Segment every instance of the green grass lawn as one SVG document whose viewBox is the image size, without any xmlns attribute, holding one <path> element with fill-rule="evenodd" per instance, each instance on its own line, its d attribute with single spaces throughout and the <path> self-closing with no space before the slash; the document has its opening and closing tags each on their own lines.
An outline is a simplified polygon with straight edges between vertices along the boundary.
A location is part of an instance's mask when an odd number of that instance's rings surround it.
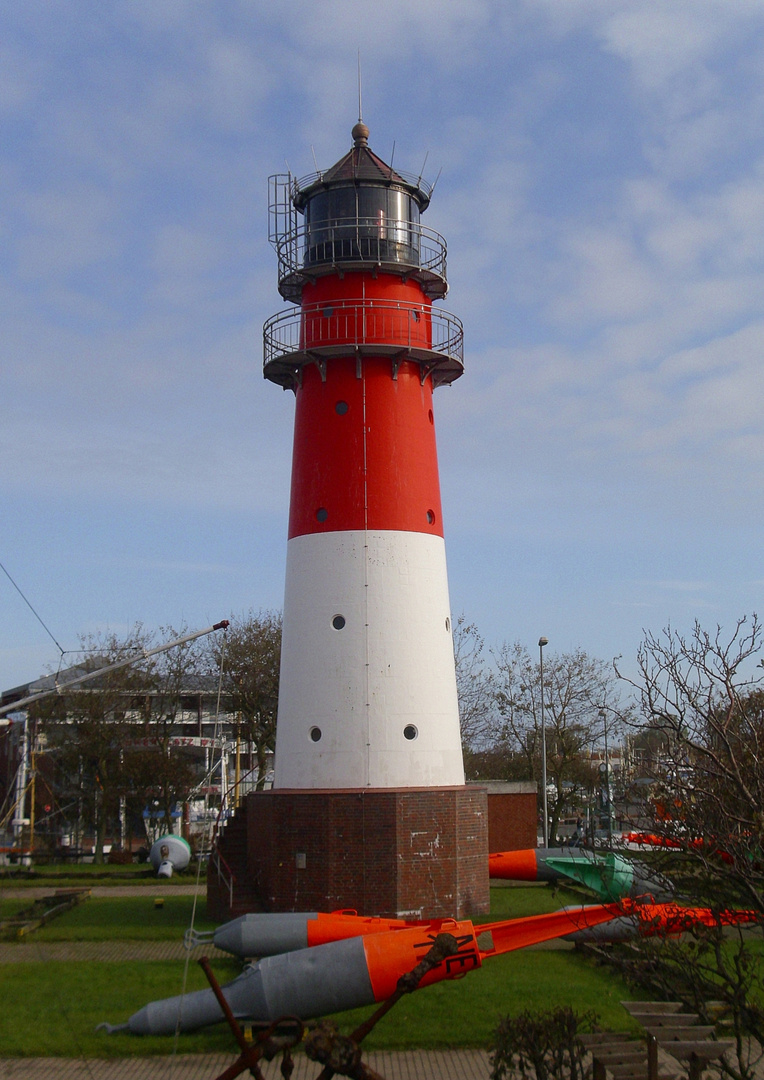
<svg viewBox="0 0 764 1080">
<path fill-rule="evenodd" d="M 158 879 L 155 870 L 147 863 L 134 863 L 125 865 L 109 864 L 74 864 L 42 864 L 29 867 L 4 867 L 0 873 L 0 889 L 4 894 L 9 889 L 21 889 L 28 887 L 72 888 L 99 885 L 147 885 L 156 884 Z M 169 879 L 162 879 L 162 883 L 169 886 L 194 884 L 196 877 L 196 863 L 192 863 L 186 872 L 174 875 Z"/>
<path fill-rule="evenodd" d="M 491 915 L 475 918 L 476 923 L 523 917 L 554 912 L 565 906 L 598 903 L 584 889 L 543 885 L 522 885 L 496 886 L 491 888 Z"/>
<path fill-rule="evenodd" d="M 370 1049 L 486 1047 L 500 1016 L 527 1008 L 538 1009 L 567 1003 L 581 1010 L 595 1009 L 604 1027 L 625 1029 L 629 1020 L 618 1002 L 631 996 L 624 983 L 574 950 L 539 949 L 518 951 L 492 959 L 463 979 L 432 985 L 405 998 L 384 1018 L 364 1044 Z M 130 1056 L 172 1052 L 174 1040 L 94 1032 L 99 1022 L 121 1023 L 146 1003 L 182 992 L 183 961 L 107 963 L 17 963 L 2 965 L 3 1008 L 0 1012 L 0 1043 L 2 1056 Z M 180 940 L 190 921 L 193 896 L 167 896 L 163 908 L 154 908 L 153 897 L 92 898 L 30 936 L 28 943 L 58 940 Z M 582 896 L 567 890 L 532 887 L 492 889 L 492 920 L 546 912 L 570 903 L 581 904 Z M 179 1038 L 178 1052 L 235 1050 L 233 1038 L 225 1025 Z M 349 1032 L 374 1009 L 368 1008 L 337 1016 L 342 1031 Z M 241 966 L 232 960 L 215 965 L 217 977 L 223 984 L 236 976 Z M 206 980 L 196 961 L 189 962 L 188 990 L 207 986 Z M 198 929 L 210 928 L 200 900 L 195 924 Z"/>
<path fill-rule="evenodd" d="M 29 941 L 96 941 L 119 940 L 151 941 L 182 940 L 185 929 L 191 925 L 194 900 L 193 896 L 181 895 L 163 897 L 163 904 L 160 908 L 155 905 L 153 896 L 140 897 L 91 898 L 52 920 L 49 924 L 34 933 Z M 194 925 L 197 930 L 213 929 L 217 924 L 206 920 L 206 901 L 203 894 L 197 901 Z"/>
<path fill-rule="evenodd" d="M 89 898 L 70 910 L 56 916 L 46 925 L 28 935 L 27 942 L 98 941 L 118 940 L 153 941 L 182 940 L 185 929 L 191 925 L 195 897 L 186 895 L 164 895 L 162 906 L 155 905 L 155 896 L 147 895 L 142 897 Z M 0 918 L 14 916 L 33 904 L 21 889 L 14 897 L 0 899 Z M 206 901 L 203 893 L 197 900 L 194 925 L 197 930 L 215 929 L 216 924 L 206 919 Z"/>
<path fill-rule="evenodd" d="M 3 1007 L 0 1013 L 0 1044 L 2 1057 L 50 1056 L 61 1057 L 122 1057 L 172 1053 L 173 1038 L 141 1038 L 124 1034 L 110 1035 L 94 1030 L 100 1022 L 120 1023 L 148 1002 L 180 993 L 183 985 L 184 962 L 140 963 L 25 963 L 2 965 Z M 214 1029 L 182 1036 L 180 1050 L 188 1053 L 236 1050 L 232 1035 L 223 1024 Z M 187 989 L 194 990 L 209 986 L 198 964 L 189 963 Z M 226 962 L 214 965 L 215 975 L 221 983 L 229 981 L 238 973 L 239 965 Z"/>
<path fill-rule="evenodd" d="M 94 1030 L 100 1022 L 121 1023 L 148 1002 L 180 993 L 184 963 L 108 963 L 90 964 L 79 963 L 15 964 L 3 966 L 4 1005 L 0 1018 L 0 1041 L 3 1056 L 123 1057 L 172 1052 L 173 1038 L 137 1037 L 122 1033 L 110 1035 Z M 493 959 L 461 980 L 432 985 L 403 999 L 378 1025 L 364 1043 L 367 1049 L 486 1047 L 501 1016 L 524 1009 L 543 1009 L 559 1003 L 598 1010 L 604 1027 L 624 1029 L 629 1020 L 618 1002 L 630 996 L 625 986 L 575 953 L 550 951 L 533 953 L 519 952 Z M 234 1039 L 224 1024 L 178 1038 L 178 1052 L 185 1053 L 235 1050 Z M 372 1007 L 341 1014 L 335 1018 L 343 1032 L 349 1032 L 373 1011 Z M 189 965 L 187 990 L 208 986 L 202 971 L 193 960 Z M 215 965 L 216 976 L 223 984 L 236 976 L 238 965 L 224 962 Z"/>
<path fill-rule="evenodd" d="M 593 1009 L 599 1014 L 602 1027 L 623 1030 L 630 1026 L 629 1018 L 619 1003 L 631 996 L 625 985 L 575 951 L 519 951 L 487 960 L 482 968 L 469 974 L 463 979 L 435 984 L 402 999 L 376 1027 L 364 1044 L 371 1049 L 487 1047 L 501 1016 L 526 1009 L 539 1010 L 561 1005 L 571 1005 L 580 1010 Z M 350 1031 L 374 1010 L 365 1009 L 345 1013 L 335 1018 L 343 1031 Z"/>
<path fill-rule="evenodd" d="M 164 897 L 162 907 L 155 906 L 155 896 L 133 897 L 91 897 L 70 910 L 52 919 L 49 924 L 34 932 L 33 941 L 180 940 L 185 929 L 190 925 L 194 904 L 194 896 L 170 894 Z M 503 888 L 491 889 L 491 914 L 475 918 L 476 923 L 521 917 L 554 911 L 566 905 L 579 905 L 582 901 L 582 894 L 563 888 L 532 887 Z M 0 916 L 14 914 L 31 903 L 21 888 L 0 901 Z M 197 900 L 194 924 L 198 930 L 212 929 L 216 924 L 206 920 L 206 901 L 202 894 Z"/>
<path fill-rule="evenodd" d="M 23 909 L 30 907 L 31 901 L 22 895 L 15 894 L 10 896 L 0 897 L 0 919 L 14 916 Z"/>
</svg>

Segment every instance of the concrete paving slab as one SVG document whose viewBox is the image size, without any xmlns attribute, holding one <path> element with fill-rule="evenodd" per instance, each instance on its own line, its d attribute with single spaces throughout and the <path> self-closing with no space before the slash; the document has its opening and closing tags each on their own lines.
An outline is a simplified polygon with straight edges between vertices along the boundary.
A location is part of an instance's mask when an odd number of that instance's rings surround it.
<svg viewBox="0 0 764 1080">
<path fill-rule="evenodd" d="M 19 943 L 0 943 L 0 965 L 9 963 L 85 962 L 106 962 L 184 960 L 188 954 L 182 941 L 137 942 L 133 941 L 89 942 L 37 942 L 32 938 Z M 232 959 L 231 955 L 208 944 L 190 950 L 191 960 L 196 961 L 205 954 L 211 960 Z"/>
<path fill-rule="evenodd" d="M 202 904 L 206 903 L 206 882 L 203 878 L 199 885 L 192 883 L 177 883 L 150 881 L 142 885 L 92 885 L 88 884 L 78 885 L 43 886 L 9 885 L 0 881 L 0 895 L 3 899 L 18 898 L 25 903 L 51 895 L 59 888 L 87 888 L 93 897 L 116 897 L 193 895 L 198 892 Z"/>
<path fill-rule="evenodd" d="M 209 1055 L 184 1055 L 123 1059 L 83 1059 L 75 1060 L 51 1058 L 0 1059 L 0 1080 L 113 1080 L 213 1080 L 236 1061 L 236 1055 L 213 1054 Z M 370 1052 L 364 1059 L 368 1065 L 387 1080 L 488 1080 L 490 1073 L 488 1052 L 477 1050 L 432 1051 L 414 1050 L 403 1052 Z M 322 1069 L 299 1053 L 295 1058 L 295 1069 L 291 1080 L 315 1080 Z M 265 1080 L 281 1080 L 280 1059 L 260 1066 Z"/>
</svg>

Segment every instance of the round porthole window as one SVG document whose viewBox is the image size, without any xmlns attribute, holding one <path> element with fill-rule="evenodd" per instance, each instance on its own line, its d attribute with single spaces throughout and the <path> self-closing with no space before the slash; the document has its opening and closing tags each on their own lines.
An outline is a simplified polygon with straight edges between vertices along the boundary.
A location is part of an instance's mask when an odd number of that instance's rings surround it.
<svg viewBox="0 0 764 1080">
<path fill-rule="evenodd" d="M 416 726 L 409 724 L 404 729 L 403 733 L 405 739 L 411 741 L 417 738 L 418 734 L 418 730 Z"/>
<path fill-rule="evenodd" d="M 451 626 L 449 617 L 447 617 L 445 621 L 445 627 L 447 632 L 450 632 Z"/>
<path fill-rule="evenodd" d="M 332 625 L 335 630 L 341 630 L 345 627 L 346 623 L 345 617 L 340 614 L 338 614 L 333 617 L 332 621 Z"/>
<path fill-rule="evenodd" d="M 434 422 L 433 412 L 431 408 L 428 411 L 428 417 L 430 424 L 433 424 Z"/>
<path fill-rule="evenodd" d="M 335 407 L 335 412 L 339 415 L 345 415 L 348 411 L 349 407 L 346 401 L 341 400 L 336 402 Z"/>
<path fill-rule="evenodd" d="M 322 736 L 321 728 L 314 726 L 310 728 L 310 737 L 313 742 L 317 742 L 321 740 Z"/>
<path fill-rule="evenodd" d="M 432 525 L 435 521 L 435 515 L 432 510 L 428 510 L 426 514 L 426 519 L 428 524 Z"/>
<path fill-rule="evenodd" d="M 321 522 L 325 522 L 328 517 L 328 511 L 325 507 L 320 507 L 316 512 L 316 517 L 317 521 Z"/>
</svg>

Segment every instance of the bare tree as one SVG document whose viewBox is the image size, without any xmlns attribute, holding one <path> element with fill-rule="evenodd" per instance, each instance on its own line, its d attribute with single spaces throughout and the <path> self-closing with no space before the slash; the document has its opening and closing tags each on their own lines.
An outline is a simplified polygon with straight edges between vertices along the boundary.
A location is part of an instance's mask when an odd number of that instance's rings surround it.
<svg viewBox="0 0 764 1080">
<path fill-rule="evenodd" d="M 651 800 L 645 808 L 652 832 L 661 838 L 675 880 L 687 875 L 688 896 L 704 897 L 710 904 L 749 907 L 764 912 L 764 710 L 764 675 L 759 657 L 764 643 L 761 626 L 755 614 L 750 621 L 741 617 L 727 637 L 719 626 L 710 634 L 696 622 L 690 635 L 683 635 L 670 627 L 658 635 L 647 632 L 638 652 L 638 680 L 624 679 L 639 695 L 643 723 L 660 739 L 653 757 Z"/>
<path fill-rule="evenodd" d="M 697 621 L 687 636 L 670 627 L 659 634 L 647 632 L 638 653 L 638 678 L 625 680 L 638 694 L 646 739 L 650 748 L 651 789 L 643 810 L 654 846 L 648 858 L 675 884 L 678 900 L 709 907 L 717 915 L 735 908 L 751 912 L 764 926 L 764 675 L 762 671 L 762 627 L 755 616 L 739 619 L 731 633 L 705 631 Z M 760 929 L 725 927 L 721 918 L 716 925 L 697 927 L 679 940 L 644 939 L 627 947 L 599 950 L 632 982 L 658 996 L 680 1000 L 711 1023 L 717 1018 L 709 1003 L 721 1003 L 735 1038 L 736 1054 L 722 1060 L 722 1069 L 736 1080 L 752 1080 L 761 1061 L 764 1042 L 764 1009 L 761 998 L 764 969 Z"/>
<path fill-rule="evenodd" d="M 554 790 L 549 803 L 550 835 L 554 838 L 566 800 L 592 790 L 596 780 L 591 764 L 591 749 L 602 740 L 605 722 L 614 735 L 619 729 L 623 711 L 613 676 L 607 664 L 578 649 L 569 653 L 545 655 L 543 684 L 548 786 Z M 496 665 L 495 696 L 501 720 L 500 739 L 525 759 L 528 777 L 541 782 L 542 735 L 541 714 L 542 689 L 540 665 L 520 642 L 503 645 L 494 655 Z"/>
<path fill-rule="evenodd" d="M 462 744 L 465 751 L 476 752 L 484 749 L 493 741 L 494 735 L 492 720 L 495 714 L 491 671 L 486 667 L 487 659 L 484 652 L 485 642 L 475 623 L 469 622 L 463 612 L 453 622 L 454 653 Z"/>
</svg>

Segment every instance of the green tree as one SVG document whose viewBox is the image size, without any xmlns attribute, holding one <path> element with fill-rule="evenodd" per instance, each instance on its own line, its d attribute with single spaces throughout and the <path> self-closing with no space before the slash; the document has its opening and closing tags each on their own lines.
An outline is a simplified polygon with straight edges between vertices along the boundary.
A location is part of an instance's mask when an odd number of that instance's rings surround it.
<svg viewBox="0 0 764 1080">
<path fill-rule="evenodd" d="M 68 672 L 60 695 L 42 702 L 33 711 L 42 721 L 55 774 L 59 802 L 76 810 L 77 825 L 72 832 L 93 831 L 95 862 L 102 862 L 106 835 L 120 832 L 120 809 L 132 810 L 132 819 L 139 818 L 145 806 L 155 804 L 161 811 L 162 828 L 168 828 L 175 805 L 184 803 L 201 778 L 197 767 L 178 742 L 179 717 L 184 689 L 199 682 L 200 647 L 190 642 L 158 652 L 164 642 L 174 641 L 178 635 L 168 628 L 154 636 L 137 625 L 124 640 L 113 634 L 92 636 L 82 642 L 85 658 L 77 670 Z M 82 674 L 103 669 L 103 675 L 81 686 L 66 687 L 67 682 Z M 114 671 L 107 668 L 128 658 L 134 661 Z"/>
<path fill-rule="evenodd" d="M 270 756 L 275 750 L 275 737 L 278 700 L 282 621 L 281 612 L 266 611 L 250 612 L 242 617 L 232 616 L 225 640 L 215 640 L 211 642 L 209 655 L 216 669 L 222 664 L 222 687 L 229 710 L 241 717 L 241 734 L 252 746 L 256 760 L 258 789 L 264 787 Z"/>
<path fill-rule="evenodd" d="M 56 780 L 62 801 L 77 809 L 78 826 L 90 827 L 94 835 L 94 862 L 102 862 L 106 834 L 118 820 L 120 801 L 130 790 L 129 770 L 125 765 L 125 754 L 146 711 L 146 693 L 152 678 L 151 672 L 132 665 L 105 674 L 88 685 L 63 691 L 58 697 L 42 702 L 31 711 L 43 722 L 49 750 L 54 759 Z M 89 637 L 82 642 L 85 657 L 80 666 L 80 674 L 106 667 L 131 655 L 142 656 L 150 641 L 149 635 L 137 625 L 124 641 L 112 634 Z"/>
<path fill-rule="evenodd" d="M 144 665 L 145 686 L 128 744 L 124 747 L 123 760 L 127 800 L 133 811 L 133 816 L 141 814 L 147 805 L 159 811 L 154 818 L 153 830 L 158 833 L 170 830 L 173 811 L 187 801 L 202 778 L 198 761 L 182 746 L 180 716 L 183 710 L 183 698 L 203 680 L 203 651 L 199 641 L 184 643 L 154 657 L 148 670 Z M 164 639 L 174 640 L 184 634 L 167 627 L 160 632 Z"/>
</svg>

